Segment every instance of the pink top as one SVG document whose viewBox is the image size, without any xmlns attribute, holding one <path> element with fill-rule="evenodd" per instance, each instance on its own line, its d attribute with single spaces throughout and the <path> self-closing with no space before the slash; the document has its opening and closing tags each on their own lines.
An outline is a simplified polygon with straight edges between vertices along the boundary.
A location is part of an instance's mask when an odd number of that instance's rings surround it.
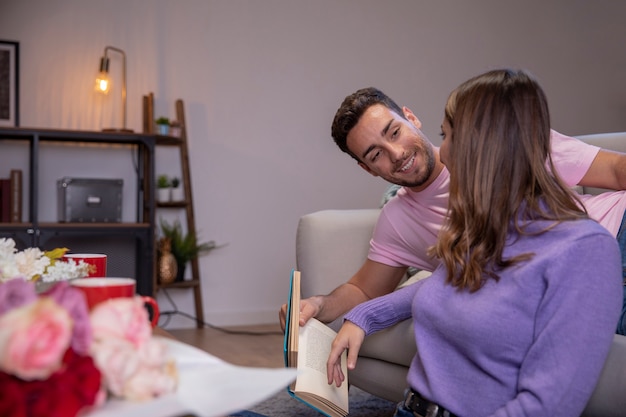
<svg viewBox="0 0 626 417">
<path fill-rule="evenodd" d="M 446 167 L 428 188 L 419 192 L 414 192 L 404 187 L 383 207 L 370 242 L 369 259 L 386 265 L 397 267 L 411 266 L 433 272 L 440 262 L 426 254 L 427 249 L 435 243 L 437 235 L 445 219 L 449 192 L 449 173 Z M 554 164 L 561 178 L 570 186 L 577 185 L 589 168 L 600 148 L 561 134 L 552 130 L 552 156 Z M 595 219 L 616 237 L 626 206 L 626 191 L 616 191 L 603 193 L 597 196 L 583 195 L 581 198 L 591 218 Z"/>
</svg>

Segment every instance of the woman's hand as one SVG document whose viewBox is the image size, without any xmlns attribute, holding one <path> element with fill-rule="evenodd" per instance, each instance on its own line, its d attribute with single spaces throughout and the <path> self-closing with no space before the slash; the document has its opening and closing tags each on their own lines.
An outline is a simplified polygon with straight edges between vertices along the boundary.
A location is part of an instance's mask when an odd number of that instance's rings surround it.
<svg viewBox="0 0 626 417">
<path fill-rule="evenodd" d="M 344 350 L 348 349 L 347 360 L 347 369 L 351 370 L 355 368 L 359 351 L 365 336 L 365 331 L 350 321 L 345 321 L 338 333 L 332 344 L 331 349 L 327 363 L 327 369 L 328 385 L 335 383 L 338 388 L 345 379 L 341 366 L 341 356 Z"/>
</svg>

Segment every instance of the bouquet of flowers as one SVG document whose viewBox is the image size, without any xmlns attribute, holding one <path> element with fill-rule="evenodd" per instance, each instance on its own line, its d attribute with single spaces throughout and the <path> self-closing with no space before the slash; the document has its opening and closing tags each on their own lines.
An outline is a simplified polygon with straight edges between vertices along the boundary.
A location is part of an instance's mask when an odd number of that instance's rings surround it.
<svg viewBox="0 0 626 417">
<path fill-rule="evenodd" d="M 177 383 L 175 363 L 167 356 L 166 346 L 153 336 L 146 309 L 140 297 L 112 299 L 97 305 L 90 313 L 83 292 L 67 283 L 67 275 L 60 277 L 50 289 L 42 293 L 37 292 L 34 281 L 45 276 L 50 265 L 44 258 L 52 259 L 40 251 L 30 249 L 17 253 L 13 245 L 2 238 L 0 245 L 0 367 L 0 417 L 71 417 L 104 403 L 109 395 L 129 400 L 146 400 L 175 390 Z"/>
</svg>

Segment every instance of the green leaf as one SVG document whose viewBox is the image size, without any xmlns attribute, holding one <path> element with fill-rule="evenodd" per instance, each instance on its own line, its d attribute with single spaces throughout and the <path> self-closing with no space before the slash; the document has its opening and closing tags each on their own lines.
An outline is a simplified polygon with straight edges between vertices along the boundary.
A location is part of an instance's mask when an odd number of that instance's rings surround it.
<svg viewBox="0 0 626 417">
<path fill-rule="evenodd" d="M 163 236 L 169 238 L 171 243 L 171 252 L 179 265 L 184 265 L 189 261 L 198 257 L 198 256 L 206 254 L 216 247 L 215 241 L 212 241 L 199 243 L 194 232 L 183 233 L 180 221 L 176 220 L 171 224 L 161 218 L 160 223 L 161 231 Z"/>
</svg>

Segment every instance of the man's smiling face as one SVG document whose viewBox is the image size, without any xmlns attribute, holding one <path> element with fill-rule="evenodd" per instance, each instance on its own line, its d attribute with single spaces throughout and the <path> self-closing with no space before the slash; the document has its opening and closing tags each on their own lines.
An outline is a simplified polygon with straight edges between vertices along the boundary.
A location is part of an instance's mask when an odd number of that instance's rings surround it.
<svg viewBox="0 0 626 417">
<path fill-rule="evenodd" d="M 421 124 L 417 118 L 408 108 L 404 108 L 405 119 L 383 105 L 377 104 L 367 109 L 356 124 L 347 135 L 347 145 L 351 152 L 358 157 L 360 166 L 374 176 L 379 176 L 389 182 L 400 185 L 409 187 L 417 191 L 424 188 L 434 180 L 441 170 L 440 163 L 432 145 L 420 130 Z"/>
</svg>

